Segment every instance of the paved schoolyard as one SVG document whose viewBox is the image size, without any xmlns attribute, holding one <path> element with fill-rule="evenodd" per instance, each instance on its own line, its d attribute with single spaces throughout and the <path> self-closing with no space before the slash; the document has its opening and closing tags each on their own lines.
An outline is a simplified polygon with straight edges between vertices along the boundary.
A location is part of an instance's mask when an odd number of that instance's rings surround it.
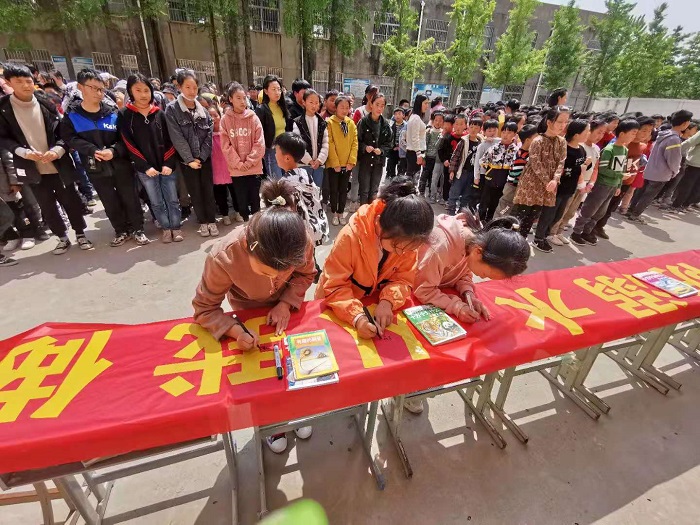
<svg viewBox="0 0 700 525">
<path fill-rule="evenodd" d="M 429 400 L 423 416 L 408 416 L 402 433 L 416 473 L 412 481 L 405 478 L 381 417 L 374 450 L 389 482 L 383 494 L 376 489 L 349 421 L 319 425 L 310 441 L 295 447 L 291 438 L 287 455 L 265 455 L 269 507 L 275 508 L 302 496 L 318 499 L 328 511 L 332 524 L 572 524 L 696 524 L 700 513 L 700 447 L 700 382 L 697 365 L 669 347 L 660 356 L 660 367 L 683 383 L 683 390 L 663 396 L 631 380 L 609 359 L 599 358 L 589 381 L 614 409 L 595 423 L 538 377 L 516 379 L 508 407 L 531 438 L 525 447 L 506 431 L 507 449 L 495 448 L 485 431 L 471 421 L 456 393 Z M 193 224 L 187 222 L 183 244 L 108 247 L 112 233 L 103 211 L 97 211 L 87 220 L 96 251 L 82 253 L 75 245 L 66 256 L 52 256 L 53 239 L 17 256 L 20 265 L 0 269 L 0 296 L 4 314 L 0 318 L 0 339 L 47 321 L 140 323 L 192 315 L 190 302 L 201 272 L 204 256 L 215 240 L 198 238 Z M 219 525 L 230 522 L 224 454 L 216 454 L 116 482 L 105 522 L 146 525 L 175 524 Z M 556 247 L 553 255 L 534 252 L 529 272 L 700 248 L 700 215 L 668 216 L 651 209 L 652 223 L 642 227 L 613 218 L 608 227 L 612 241 L 601 241 L 597 247 Z M 250 431 L 236 432 L 240 469 L 242 524 L 254 523 L 257 506 L 256 468 Z M 40 523 L 38 504 L 0 507 L 0 525 Z M 66 514 L 64 504 L 54 503 L 59 520 Z M 177 507 L 162 509 L 165 500 L 175 500 Z M 156 238 L 152 223 L 147 224 L 147 234 Z M 320 264 L 329 250 L 319 249 Z"/>
</svg>

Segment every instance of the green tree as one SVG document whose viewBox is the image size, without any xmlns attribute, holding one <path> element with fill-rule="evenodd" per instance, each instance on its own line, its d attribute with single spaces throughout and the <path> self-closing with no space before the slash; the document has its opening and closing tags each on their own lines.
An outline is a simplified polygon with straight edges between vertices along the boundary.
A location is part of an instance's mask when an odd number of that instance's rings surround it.
<svg viewBox="0 0 700 525">
<path fill-rule="evenodd" d="M 681 57 L 679 61 L 678 84 L 680 87 L 676 95 L 681 98 L 696 99 L 700 99 L 700 32 L 693 35 L 687 42 L 683 49 Z"/>
<path fill-rule="evenodd" d="M 588 54 L 583 81 L 589 92 L 589 99 L 593 100 L 599 93 L 605 91 L 614 73 L 614 66 L 618 57 L 629 40 L 632 19 L 631 12 L 636 4 L 623 0 L 605 0 L 607 14 L 604 18 L 592 18 L 591 24 L 595 37 L 597 49 Z"/>
<path fill-rule="evenodd" d="M 646 92 L 649 84 L 649 77 L 647 73 L 648 54 L 645 44 L 648 38 L 647 27 L 643 17 L 632 18 L 628 25 L 629 35 L 628 40 L 616 58 L 606 77 L 606 87 L 600 91 L 615 96 L 634 97 Z"/>
<path fill-rule="evenodd" d="M 496 48 L 495 60 L 487 65 L 484 72 L 487 81 L 491 86 L 504 87 L 509 84 L 524 84 L 527 79 L 542 71 L 546 50 L 538 50 L 534 48 L 535 33 L 532 29 L 530 23 L 536 8 L 539 4 L 539 0 L 512 0 L 513 6 L 509 13 L 509 24 L 507 30 L 497 41 Z"/>
<path fill-rule="evenodd" d="M 496 4 L 496 0 L 455 0 L 452 6 L 452 11 L 448 14 L 455 29 L 455 37 L 447 52 L 449 56 L 446 68 L 447 76 L 458 89 L 452 89 L 451 93 L 453 100 L 459 88 L 470 82 L 484 51 L 484 34 L 485 28 L 490 21 Z"/>
<path fill-rule="evenodd" d="M 561 87 L 572 87 L 572 78 L 580 70 L 586 55 L 586 47 L 583 41 L 583 34 L 584 26 L 580 23 L 579 11 L 575 4 L 575 0 L 570 0 L 568 4 L 558 9 L 555 14 L 552 26 L 552 32 L 545 46 L 547 55 L 546 62 L 542 77 L 542 84 L 548 91 Z"/>
<path fill-rule="evenodd" d="M 316 40 L 319 31 L 323 32 L 328 25 L 328 18 L 330 5 L 329 0 L 285 0 L 283 7 L 283 28 L 288 35 L 297 37 L 300 41 L 301 51 L 303 55 L 303 64 L 302 77 L 311 80 L 312 72 L 315 68 Z"/>
<path fill-rule="evenodd" d="M 645 72 L 649 81 L 645 89 L 640 95 L 649 97 L 662 96 L 668 93 L 668 85 L 677 70 L 674 61 L 674 53 L 678 51 L 674 41 L 676 33 L 670 34 L 665 26 L 666 14 L 668 4 L 664 2 L 654 10 L 654 16 L 649 25 L 644 45 L 647 56 L 647 62 L 645 66 Z"/>
<path fill-rule="evenodd" d="M 327 27 L 329 31 L 329 50 L 328 89 L 337 89 L 335 81 L 337 69 L 336 61 L 338 51 L 344 56 L 351 56 L 364 47 L 366 39 L 364 26 L 369 19 L 369 12 L 366 1 L 361 0 L 330 0 L 327 22 Z M 347 15 L 352 12 L 352 16 Z"/>
</svg>

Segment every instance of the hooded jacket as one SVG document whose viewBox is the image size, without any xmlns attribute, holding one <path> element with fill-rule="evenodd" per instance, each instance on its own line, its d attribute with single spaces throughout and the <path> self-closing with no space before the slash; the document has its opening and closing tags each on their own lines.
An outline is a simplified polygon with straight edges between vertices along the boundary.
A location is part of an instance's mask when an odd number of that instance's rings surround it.
<svg viewBox="0 0 700 525">
<path fill-rule="evenodd" d="M 220 121 L 221 132 L 221 148 L 227 163 L 230 175 L 233 177 L 255 175 L 261 175 L 263 172 L 262 159 L 265 153 L 265 139 L 262 125 L 254 110 L 247 109 L 241 114 L 236 113 L 233 109 L 229 107 Z"/>
<path fill-rule="evenodd" d="M 323 299 L 339 319 L 352 325 L 358 315 L 363 314 L 363 305 L 360 299 L 373 294 L 379 289 L 379 300 L 386 300 L 390 302 L 393 310 L 400 309 L 410 296 L 416 273 L 417 251 L 413 251 L 402 254 L 389 253 L 381 266 L 382 251 L 376 230 L 375 221 L 387 205 L 383 200 L 378 199 L 370 204 L 362 206 L 351 218 L 349 223 L 340 231 L 326 260 L 320 281 L 316 290 L 316 298 Z"/>
<path fill-rule="evenodd" d="M 203 162 L 209 159 L 211 155 L 212 145 L 213 121 L 210 115 L 199 102 L 195 101 L 194 115 L 186 106 L 182 94 L 165 108 L 165 112 L 170 138 L 174 147 L 183 163 L 188 164 L 197 159 Z"/>
<path fill-rule="evenodd" d="M 175 170 L 176 160 L 175 149 L 170 140 L 164 112 L 155 105 L 152 105 L 147 116 L 142 115 L 136 107 L 128 103 L 119 113 L 117 121 L 117 128 L 128 151 L 135 168 L 138 172 L 145 173 L 148 169 L 153 168 L 160 173 L 165 166 Z"/>
<path fill-rule="evenodd" d="M 422 304 L 431 304 L 442 309 L 451 315 L 456 315 L 465 304 L 462 299 L 465 292 L 474 290 L 472 279 L 473 275 L 468 265 L 467 254 L 467 246 L 474 236 L 471 230 L 455 217 L 442 214 L 437 217 L 437 222 L 431 234 L 429 243 L 419 249 L 417 266 L 415 296 Z M 443 292 L 441 288 L 455 289 L 460 295 L 449 295 Z"/>
<path fill-rule="evenodd" d="M 119 140 L 119 134 L 117 130 L 118 108 L 101 101 L 99 111 L 95 113 L 87 112 L 82 106 L 81 101 L 77 100 L 70 105 L 61 123 L 61 136 L 68 146 L 78 152 L 82 164 L 90 178 L 109 177 L 114 171 L 127 172 L 132 171 L 127 149 L 123 142 Z M 113 154 L 113 159 L 109 161 L 100 161 L 94 158 L 95 152 L 103 149 L 111 149 Z"/>
<path fill-rule="evenodd" d="M 670 130 L 666 130 L 659 133 L 644 171 L 644 180 L 667 182 L 676 176 L 680 170 L 682 155 L 682 151 L 681 146 L 682 140 L 680 136 L 676 131 Z"/>
</svg>

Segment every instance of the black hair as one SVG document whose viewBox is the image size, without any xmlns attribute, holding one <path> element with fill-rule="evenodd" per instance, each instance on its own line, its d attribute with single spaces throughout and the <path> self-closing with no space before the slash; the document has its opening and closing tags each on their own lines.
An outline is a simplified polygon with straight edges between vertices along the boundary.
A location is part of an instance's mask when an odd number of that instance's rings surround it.
<svg viewBox="0 0 700 525">
<path fill-rule="evenodd" d="M 675 112 L 671 115 L 670 122 L 673 128 L 681 125 L 687 122 L 690 122 L 693 116 L 693 113 L 684 109 L 682 109 Z"/>
<path fill-rule="evenodd" d="M 338 90 L 333 89 L 327 92 L 326 93 L 324 98 L 327 99 L 330 97 L 335 96 L 339 96 L 340 94 Z"/>
<path fill-rule="evenodd" d="M 60 71 L 56 70 L 52 70 L 50 73 L 50 75 L 56 78 L 59 78 L 63 80 L 64 78 L 63 74 Z"/>
<path fill-rule="evenodd" d="M 263 264 L 276 270 L 281 271 L 303 266 L 306 262 L 306 256 L 309 240 L 305 222 L 297 212 L 284 207 L 273 205 L 254 214 L 250 219 L 245 231 L 247 247 L 251 254 Z"/>
<path fill-rule="evenodd" d="M 377 92 L 374 96 L 371 103 L 373 104 L 379 99 L 384 99 L 386 102 L 386 98 L 384 94 L 380 92 Z"/>
<path fill-rule="evenodd" d="M 564 96 L 568 93 L 567 89 L 563 87 L 556 89 L 550 93 L 547 100 L 547 104 L 551 107 L 557 106 L 560 98 Z"/>
<path fill-rule="evenodd" d="M 558 119 L 561 114 L 569 112 L 569 108 L 565 106 L 553 106 L 545 111 L 542 119 L 539 123 L 538 128 L 538 133 L 544 134 L 547 130 L 547 122 L 554 122 Z"/>
<path fill-rule="evenodd" d="M 467 225 L 474 233 L 474 238 L 470 244 L 472 246 L 476 245 L 482 248 L 482 261 L 489 266 L 497 269 L 510 278 L 525 272 L 530 255 L 530 247 L 527 241 L 519 232 L 520 223 L 515 217 L 509 216 L 494 219 L 483 227 L 480 221 L 467 207 L 459 212 L 465 214 Z"/>
<path fill-rule="evenodd" d="M 461 105 L 459 105 L 454 108 L 454 112 L 457 114 L 463 113 L 466 109 L 466 107 Z"/>
<path fill-rule="evenodd" d="M 433 227 L 434 215 L 432 208 L 426 199 L 417 193 L 417 189 L 411 178 L 404 176 L 400 176 L 395 178 L 381 190 L 378 198 L 384 201 L 386 205 L 380 216 L 379 223 L 382 230 L 382 239 L 398 239 L 424 243 L 427 242 Z"/>
<path fill-rule="evenodd" d="M 89 80 L 96 80 L 104 85 L 105 84 L 101 77 L 99 72 L 92 68 L 85 68 L 77 73 L 77 82 L 82 85 L 86 83 Z"/>
<path fill-rule="evenodd" d="M 268 75 L 263 79 L 263 92 L 262 103 L 268 105 L 270 102 L 270 98 L 264 90 L 269 88 L 269 85 L 274 82 L 277 82 L 280 87 L 282 87 L 281 80 L 277 76 L 273 75 Z M 289 113 L 288 109 L 286 105 L 286 97 L 281 94 L 280 99 L 276 102 L 282 111 L 285 119 L 289 119 Z"/>
<path fill-rule="evenodd" d="M 640 127 L 640 124 L 634 119 L 627 119 L 620 121 L 615 131 L 616 136 L 619 136 L 620 134 L 628 132 L 636 129 L 637 131 Z"/>
<path fill-rule="evenodd" d="M 458 120 L 463 120 L 465 121 L 465 125 L 467 124 L 468 120 L 466 115 L 462 113 L 463 114 L 459 114 L 455 115 L 455 122 Z"/>
<path fill-rule="evenodd" d="M 513 122 L 506 122 L 503 127 L 503 131 L 510 131 L 514 133 L 517 133 L 518 129 L 517 128 L 517 124 Z"/>
<path fill-rule="evenodd" d="M 667 121 L 664 121 L 659 127 L 658 129 L 659 131 L 663 131 L 670 130 L 672 127 L 671 123 Z"/>
<path fill-rule="evenodd" d="M 394 114 L 396 114 L 398 112 L 403 113 L 401 114 L 405 116 L 405 112 L 403 108 L 397 106 L 397 107 L 394 108 L 393 113 Z"/>
<path fill-rule="evenodd" d="M 575 119 L 569 123 L 566 133 L 565 138 L 568 143 L 577 135 L 585 131 L 589 124 L 588 120 L 580 119 Z"/>
<path fill-rule="evenodd" d="M 653 117 L 641 116 L 636 119 L 640 126 L 640 127 L 645 126 L 651 125 L 655 125 L 655 120 Z"/>
<path fill-rule="evenodd" d="M 292 82 L 292 91 L 293 93 L 297 93 L 302 90 L 309 89 L 312 87 L 310 83 L 304 79 L 297 79 Z"/>
<path fill-rule="evenodd" d="M 150 81 L 146 76 L 139 72 L 130 75 L 127 81 L 127 93 L 132 101 L 135 99 L 132 93 L 132 89 L 135 84 L 140 83 L 144 83 L 149 89 L 151 94 L 150 103 L 153 104 L 154 100 L 154 89 Z"/>
<path fill-rule="evenodd" d="M 272 180 L 268 179 L 263 182 L 260 189 L 260 195 L 265 207 L 271 206 L 276 198 L 282 197 L 286 203 L 284 206 L 292 210 L 296 210 L 296 188 L 288 181 L 283 178 Z"/>
<path fill-rule="evenodd" d="M 524 117 L 526 120 L 527 116 L 524 112 L 515 112 L 508 118 L 507 122 L 513 122 L 517 124 L 518 124 Z"/>
<path fill-rule="evenodd" d="M 687 129 L 691 129 L 700 127 L 700 122 L 696 120 L 691 120 Z"/>
<path fill-rule="evenodd" d="M 404 104 L 405 103 L 410 104 L 410 101 L 406 99 L 402 99 L 400 100 L 398 105 L 400 106 Z"/>
<path fill-rule="evenodd" d="M 60 91 L 60 88 L 53 82 L 47 82 L 43 84 L 42 83 L 41 89 L 44 90 L 49 89 L 53 89 L 57 91 Z"/>
<path fill-rule="evenodd" d="M 605 116 L 605 120 L 606 124 L 608 124 L 616 120 L 620 121 L 620 117 L 617 114 L 613 113 Z"/>
<path fill-rule="evenodd" d="M 431 112 L 431 120 L 433 120 L 438 117 L 440 117 L 444 119 L 445 114 L 441 111 L 437 111 L 435 112 Z"/>
<path fill-rule="evenodd" d="M 27 63 L 29 64 L 26 64 L 27 69 L 29 70 L 32 75 L 32 77 L 35 73 L 39 73 L 39 71 L 37 67 L 33 64 L 31 63 Z"/>
<path fill-rule="evenodd" d="M 470 119 L 468 124 L 470 125 L 468 126 L 477 125 L 480 127 L 483 127 L 483 122 L 480 118 L 476 117 Z"/>
<path fill-rule="evenodd" d="M 30 71 L 28 67 L 12 63 L 9 63 L 4 66 L 3 77 L 8 81 L 13 78 L 18 77 L 28 78 L 33 79 L 32 73 Z"/>
<path fill-rule="evenodd" d="M 598 119 L 594 119 L 590 121 L 590 131 L 592 132 L 599 128 L 600 127 L 605 125 L 605 121 Z"/>
<path fill-rule="evenodd" d="M 379 92 L 379 87 L 375 85 L 368 85 L 365 90 L 365 94 L 362 100 L 362 105 L 367 105 L 371 98 L 373 100 Z"/>
<path fill-rule="evenodd" d="M 442 103 L 442 99 L 441 97 L 437 97 L 433 99 L 430 104 L 430 108 L 432 109 L 441 104 Z"/>
<path fill-rule="evenodd" d="M 240 83 L 233 81 L 227 86 L 226 91 L 226 99 L 229 100 L 236 92 L 241 91 L 245 94 L 245 90 L 244 87 Z"/>
<path fill-rule="evenodd" d="M 522 143 L 523 143 L 528 139 L 533 136 L 537 135 L 538 131 L 537 130 L 537 126 L 532 124 L 525 124 L 518 134 L 518 135 Z"/>
<path fill-rule="evenodd" d="M 278 146 L 283 153 L 291 155 L 298 164 L 306 152 L 306 144 L 304 140 L 301 136 L 291 132 L 285 132 L 275 138 L 273 145 Z"/>
<path fill-rule="evenodd" d="M 510 99 L 506 104 L 506 107 L 510 108 L 513 112 L 519 111 L 520 107 L 520 102 L 518 99 L 512 98 L 514 99 Z"/>
<path fill-rule="evenodd" d="M 193 79 L 199 87 L 199 82 L 197 78 L 196 73 L 190 69 L 182 69 L 178 69 L 176 73 L 177 73 L 176 80 L 178 85 L 181 86 L 185 80 L 189 78 Z"/>
<path fill-rule="evenodd" d="M 444 117 L 444 123 L 447 123 L 454 124 L 455 120 L 455 115 L 452 113 L 446 113 Z"/>
<path fill-rule="evenodd" d="M 483 123 L 483 130 L 486 131 L 486 130 L 495 128 L 498 129 L 499 125 L 497 120 L 491 119 L 490 119 Z"/>
<path fill-rule="evenodd" d="M 347 102 L 351 110 L 351 105 L 350 98 L 342 94 L 339 94 L 336 99 L 335 102 L 336 108 L 343 102 Z"/>
<path fill-rule="evenodd" d="M 418 94 L 415 98 L 412 110 L 412 114 L 418 115 L 421 119 L 424 117 L 424 113 L 422 110 L 422 104 L 429 98 L 423 94 Z"/>
<path fill-rule="evenodd" d="M 310 88 L 307 88 L 303 96 L 303 101 L 305 102 L 309 97 L 314 95 L 318 97 L 319 98 L 319 102 L 321 102 L 321 96 L 314 90 Z"/>
<path fill-rule="evenodd" d="M 663 115 L 656 113 L 658 114 L 652 114 L 651 117 L 652 119 L 657 120 L 665 120 L 665 118 Z"/>
</svg>

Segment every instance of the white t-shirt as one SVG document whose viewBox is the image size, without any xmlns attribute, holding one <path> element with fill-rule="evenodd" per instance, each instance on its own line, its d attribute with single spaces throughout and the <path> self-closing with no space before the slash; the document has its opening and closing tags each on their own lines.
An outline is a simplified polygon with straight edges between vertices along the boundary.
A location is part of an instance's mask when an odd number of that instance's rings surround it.
<svg viewBox="0 0 700 525">
<path fill-rule="evenodd" d="M 591 158 L 592 160 L 591 164 L 587 167 L 583 174 L 585 183 L 589 182 L 594 172 L 594 168 L 597 164 L 600 158 L 600 148 L 595 144 L 589 145 L 584 143 L 582 145 L 586 152 L 587 157 Z"/>
</svg>

